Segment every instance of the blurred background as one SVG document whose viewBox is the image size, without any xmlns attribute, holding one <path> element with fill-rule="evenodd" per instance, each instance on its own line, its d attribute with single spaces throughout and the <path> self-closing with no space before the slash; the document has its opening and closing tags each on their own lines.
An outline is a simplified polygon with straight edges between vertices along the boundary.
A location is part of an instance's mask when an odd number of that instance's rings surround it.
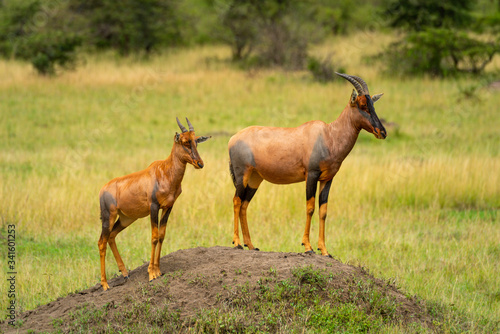
<svg viewBox="0 0 500 334">
<path fill-rule="evenodd" d="M 399 1 L 259 0 L 123 0 L 2 0 L 0 6 L 0 239 L 5 239 L 9 225 L 16 225 L 18 312 L 27 310 L 73 292 L 98 284 L 100 276 L 97 242 L 101 229 L 98 194 L 101 187 L 112 178 L 137 171 L 169 155 L 177 127 L 175 117 L 191 119 L 197 134 L 213 136 L 197 148 L 206 165 L 202 171 L 187 167 L 180 196 L 169 219 L 162 255 L 190 247 L 232 246 L 234 188 L 228 170 L 227 142 L 234 133 L 250 125 L 294 127 L 311 120 L 334 121 L 348 103 L 353 86 L 334 75 L 335 70 L 364 78 L 372 94 L 385 93 L 375 106 L 388 132 L 387 140 L 378 140 L 364 131 L 332 183 L 326 225 L 326 243 L 329 253 L 344 262 L 363 265 L 379 277 L 390 279 L 410 295 L 417 295 L 453 315 L 450 332 L 475 331 L 498 332 L 500 324 L 500 128 L 499 114 L 500 96 L 500 0 L 403 0 Z M 248 215 L 253 244 L 263 251 L 304 252 L 301 242 L 305 221 L 305 183 L 279 186 L 263 182 L 249 208 Z M 151 230 L 148 217 L 132 224 L 117 237 L 117 246 L 128 269 L 133 269 L 149 260 Z M 107 262 L 108 280 L 119 272 L 110 251 Z M 317 243 L 318 219 L 314 214 L 310 243 Z M 0 292 L 0 310 L 9 302 L 6 293 Z M 5 269 L 8 254 L 0 251 L 0 265 Z M 5 282 L 7 270 L 1 269 L 0 281 Z"/>
</svg>

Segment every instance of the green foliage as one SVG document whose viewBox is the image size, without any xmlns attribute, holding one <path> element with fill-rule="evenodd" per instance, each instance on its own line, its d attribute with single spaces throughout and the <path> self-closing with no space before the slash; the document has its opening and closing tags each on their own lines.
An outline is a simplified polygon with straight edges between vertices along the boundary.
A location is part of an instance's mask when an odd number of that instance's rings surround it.
<svg viewBox="0 0 500 334">
<path fill-rule="evenodd" d="M 45 75 L 54 75 L 56 70 L 56 65 L 60 68 L 72 68 L 75 62 L 76 57 L 75 50 L 81 43 L 81 38 L 71 34 L 67 34 L 63 32 L 48 32 L 42 33 L 34 34 L 24 39 L 19 47 L 19 52 L 23 58 L 28 59 L 39 73 Z"/>
<path fill-rule="evenodd" d="M 424 74 L 430 74 L 434 76 L 445 76 L 455 74 L 461 72 L 467 72 L 475 74 L 480 74 L 489 62 L 491 62 L 495 54 L 500 51 L 500 44 L 493 42 L 486 42 L 470 36 L 469 34 L 446 29 L 438 29 L 430 28 L 422 31 L 411 33 L 401 41 L 393 43 L 381 54 L 378 57 L 386 63 L 389 71 L 394 73 L 415 75 Z"/>
<path fill-rule="evenodd" d="M 336 78 L 335 72 L 344 73 L 345 69 L 341 66 L 337 65 L 339 67 L 335 68 L 332 62 L 332 54 L 327 54 L 324 58 L 320 58 L 312 56 L 308 58 L 307 68 L 312 75 L 314 80 L 321 83 L 325 83 L 330 82 L 335 80 Z"/>
<path fill-rule="evenodd" d="M 390 20 L 389 25 L 393 27 L 399 27 L 408 31 L 408 35 L 391 45 L 377 57 L 384 62 L 389 72 L 393 73 L 414 75 L 425 74 L 442 77 L 460 72 L 467 72 L 475 74 L 482 73 L 487 64 L 491 62 L 494 56 L 500 49 L 500 39 L 492 40 L 486 36 L 474 36 L 470 31 L 458 29 L 468 26 L 479 32 L 491 32 L 496 22 L 495 16 L 487 18 L 475 18 L 472 14 L 474 3 L 466 0 L 449 0 L 436 2 L 427 0 L 419 0 L 415 1 L 406 0 L 389 2 L 384 13 Z"/>
<path fill-rule="evenodd" d="M 70 7 L 71 11 L 84 18 L 83 25 L 86 32 L 87 43 L 101 49 L 116 49 L 120 54 L 125 55 L 132 53 L 143 52 L 147 54 L 160 46 L 181 45 L 180 19 L 177 15 L 175 0 L 147 0 L 138 2 L 134 0 L 117 1 L 109 0 L 94 0 L 90 1 L 78 0 L 70 0 Z"/>
<path fill-rule="evenodd" d="M 390 19 L 389 25 L 392 27 L 401 27 L 407 30 L 414 31 L 420 31 L 430 27 L 433 28 L 449 28 L 459 26 L 464 26 L 472 21 L 471 12 L 474 2 L 467 0 L 443 0 L 439 1 L 427 0 L 396 0 L 389 2 L 384 12 L 385 16 Z"/>
<path fill-rule="evenodd" d="M 3 56 L 8 57 L 15 57 L 17 49 L 16 47 L 20 37 L 21 38 L 31 34 L 36 27 L 34 24 L 33 19 L 34 15 L 40 10 L 40 3 L 37 1 L 32 1 L 30 2 L 10 2 L 6 5 L 0 6 L 0 51 Z"/>
<path fill-rule="evenodd" d="M 28 1 L 19 3 L 13 2 L 4 7 L 0 7 L 0 53 L 3 56 L 7 58 L 18 58 L 28 61 L 32 64 L 39 74 L 46 75 L 51 75 L 56 73 L 56 66 L 60 68 L 71 68 L 75 62 L 76 56 L 75 50 L 82 42 L 81 38 L 76 34 L 57 29 L 49 24 L 48 20 L 51 18 L 51 13 L 38 1 Z M 45 20 L 40 20 L 41 16 Z"/>
<path fill-rule="evenodd" d="M 294 70 L 305 68 L 308 56 L 307 52 L 309 44 L 319 41 L 328 33 L 335 31 L 344 31 L 343 24 L 338 22 L 348 17 L 347 6 L 343 6 L 340 11 L 336 11 L 333 4 L 328 1 L 311 1 L 301 2 L 286 0 L 259 1 L 255 0 L 230 0 L 226 2 L 211 2 L 219 17 L 223 28 L 218 31 L 221 40 L 231 46 L 233 59 L 238 61 L 245 60 L 247 65 L 256 66 L 276 66 Z"/>
</svg>

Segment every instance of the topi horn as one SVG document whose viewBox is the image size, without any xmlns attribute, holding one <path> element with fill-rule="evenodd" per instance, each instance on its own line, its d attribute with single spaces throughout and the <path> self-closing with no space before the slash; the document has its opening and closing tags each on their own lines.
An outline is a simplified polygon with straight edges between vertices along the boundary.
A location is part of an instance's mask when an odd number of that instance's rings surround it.
<svg viewBox="0 0 500 334">
<path fill-rule="evenodd" d="M 365 95 L 369 95 L 369 90 L 366 82 L 361 78 L 357 76 L 351 75 L 351 79 L 352 78 L 359 82 L 363 88 Z"/>
<path fill-rule="evenodd" d="M 187 122 L 189 127 L 189 131 L 194 132 L 194 128 L 190 121 L 189 121 L 187 117 L 186 116 L 186 120 Z"/>
<path fill-rule="evenodd" d="M 352 77 L 352 76 L 336 72 L 334 73 L 341 77 L 342 77 L 351 83 L 355 88 L 359 96 L 360 95 L 365 95 L 365 93 L 362 85 L 356 80 Z"/>
<path fill-rule="evenodd" d="M 177 123 L 182 132 L 183 133 L 188 131 L 181 123 L 177 117 L 176 116 Z"/>
</svg>

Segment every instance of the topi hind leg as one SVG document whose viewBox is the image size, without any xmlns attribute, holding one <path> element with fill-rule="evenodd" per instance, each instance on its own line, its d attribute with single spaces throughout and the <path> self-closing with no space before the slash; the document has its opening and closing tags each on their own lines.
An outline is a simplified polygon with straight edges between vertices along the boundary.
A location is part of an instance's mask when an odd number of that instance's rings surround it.
<svg viewBox="0 0 500 334">
<path fill-rule="evenodd" d="M 234 222 L 234 226 L 233 241 L 234 247 L 238 249 L 243 249 L 243 247 L 239 235 L 239 226 L 241 213 L 242 201 L 244 197 L 245 191 L 248 181 L 248 177 L 251 172 L 249 167 L 240 167 L 241 161 L 236 167 L 230 162 L 230 171 L 233 178 L 233 183 L 236 189 L 235 194 L 233 198 Z"/>
<path fill-rule="evenodd" d="M 99 239 L 98 244 L 99 251 L 100 255 L 101 280 L 101 287 L 102 285 L 104 291 L 108 290 L 109 288 L 107 281 L 105 269 L 105 262 L 107 243 L 109 235 L 109 230 L 105 230 L 105 228 L 103 228 L 103 230 Z"/>
<path fill-rule="evenodd" d="M 162 210 L 162 216 L 160 220 L 160 224 L 158 237 L 158 241 L 155 259 L 154 262 L 153 270 L 156 275 L 156 277 L 158 277 L 162 275 L 159 265 L 160 262 L 162 245 L 165 237 L 167 224 L 170 213 L 172 209 L 172 207 L 170 207 L 170 208 Z"/>
<path fill-rule="evenodd" d="M 239 236 L 239 217 L 241 206 L 241 200 L 236 191 L 236 193 L 233 199 L 234 220 L 234 226 L 233 243 L 236 247 L 234 248 L 243 249 Z"/>
<path fill-rule="evenodd" d="M 307 176 L 306 183 L 306 224 L 304 234 L 302 240 L 302 244 L 305 248 L 305 253 L 314 253 L 314 252 L 310 243 L 310 229 L 312 217 L 315 209 L 315 197 L 317 188 L 317 184 L 320 174 L 319 172 L 314 171 L 310 171 Z"/>
<path fill-rule="evenodd" d="M 149 282 L 158 277 L 158 271 L 155 266 L 155 257 L 157 245 L 159 241 L 158 221 L 159 207 L 158 203 L 152 203 L 151 206 L 151 214 L 150 212 L 151 224 L 152 233 L 151 242 L 151 259 L 148 267 L 149 279 Z"/>
<path fill-rule="evenodd" d="M 108 241 L 110 236 L 110 226 L 112 226 L 117 216 L 117 211 L 115 206 L 113 206 L 109 209 L 101 205 L 102 232 L 98 242 L 98 246 L 100 255 L 101 273 L 101 285 L 105 291 L 109 289 L 106 276 L 105 267 L 106 250 Z"/>
<path fill-rule="evenodd" d="M 318 250 L 320 250 L 322 255 L 326 256 L 331 257 L 327 251 L 325 244 L 325 224 L 327 213 L 328 197 L 332 180 L 324 181 L 320 182 L 320 186 L 319 193 L 320 191 L 319 200 L 319 233 L 318 246 Z"/>
<path fill-rule="evenodd" d="M 114 224 L 111 233 L 110 233 L 108 242 L 117 263 L 119 269 L 122 274 L 125 278 L 128 278 L 128 272 L 119 253 L 116 245 L 115 238 L 117 235 L 119 233 L 135 221 L 135 220 L 129 218 L 125 216 L 121 216 Z"/>
<path fill-rule="evenodd" d="M 248 179 L 248 183 L 243 194 L 241 198 L 242 202 L 240 212 L 240 219 L 241 227 L 245 245 L 247 247 L 251 250 L 260 250 L 254 247 L 251 241 L 248 225 L 247 216 L 247 208 L 249 204 L 256 192 L 263 179 L 256 173 L 252 173 Z"/>
</svg>

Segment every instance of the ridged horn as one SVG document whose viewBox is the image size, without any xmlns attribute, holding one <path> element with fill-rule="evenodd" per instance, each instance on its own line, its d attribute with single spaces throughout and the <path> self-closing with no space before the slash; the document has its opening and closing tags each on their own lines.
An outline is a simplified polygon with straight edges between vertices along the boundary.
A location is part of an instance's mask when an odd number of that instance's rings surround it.
<svg viewBox="0 0 500 334">
<path fill-rule="evenodd" d="M 182 132 L 183 133 L 188 131 L 181 123 L 177 117 L 176 116 L 177 123 Z"/>
<path fill-rule="evenodd" d="M 351 76 L 349 75 L 336 72 L 334 73 L 341 77 L 342 77 L 351 83 L 355 88 L 359 96 L 360 95 L 365 95 L 363 87 L 360 83 Z"/>
<path fill-rule="evenodd" d="M 194 128 L 192 124 L 190 122 L 186 116 L 186 120 L 187 122 L 189 127 L 189 131 L 194 132 Z"/>
<path fill-rule="evenodd" d="M 369 90 L 367 85 L 365 81 L 361 78 L 357 76 L 351 75 L 352 79 L 353 78 L 361 84 L 365 93 L 365 95 L 369 95 Z"/>
</svg>

